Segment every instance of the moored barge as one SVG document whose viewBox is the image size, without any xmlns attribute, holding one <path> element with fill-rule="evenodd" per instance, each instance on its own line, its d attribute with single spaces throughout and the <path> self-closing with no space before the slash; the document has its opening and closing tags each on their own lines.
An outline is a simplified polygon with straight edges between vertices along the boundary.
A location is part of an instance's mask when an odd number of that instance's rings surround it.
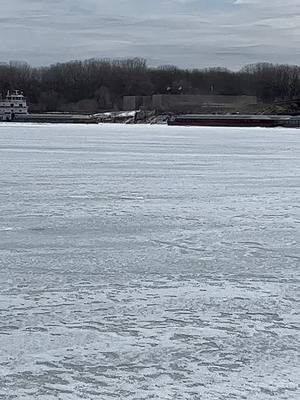
<svg viewBox="0 0 300 400">
<path fill-rule="evenodd" d="M 212 115 L 190 114 L 180 115 L 171 117 L 168 121 L 168 125 L 195 126 L 210 126 L 233 127 L 267 127 L 271 128 L 278 127 L 289 127 L 300 128 L 300 116 L 278 115 Z"/>
</svg>

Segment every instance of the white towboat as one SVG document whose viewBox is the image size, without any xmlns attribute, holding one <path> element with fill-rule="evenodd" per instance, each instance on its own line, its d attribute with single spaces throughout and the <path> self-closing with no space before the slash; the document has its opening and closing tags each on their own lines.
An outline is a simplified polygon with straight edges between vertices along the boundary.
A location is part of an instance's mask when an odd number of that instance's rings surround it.
<svg viewBox="0 0 300 400">
<path fill-rule="evenodd" d="M 28 108 L 26 99 L 21 91 L 15 90 L 11 92 L 9 90 L 4 98 L 0 94 L 0 121 L 11 121 L 15 119 L 15 117 L 19 116 L 28 115 Z"/>
</svg>

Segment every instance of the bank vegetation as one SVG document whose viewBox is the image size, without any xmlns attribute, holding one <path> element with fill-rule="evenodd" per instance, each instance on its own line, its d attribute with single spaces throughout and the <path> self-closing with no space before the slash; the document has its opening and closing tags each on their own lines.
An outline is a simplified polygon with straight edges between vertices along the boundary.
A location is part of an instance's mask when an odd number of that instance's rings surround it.
<svg viewBox="0 0 300 400">
<path fill-rule="evenodd" d="M 246 66 L 238 71 L 231 71 L 225 68 L 191 69 L 181 69 L 174 66 L 149 67 L 144 59 L 135 58 L 124 60 L 94 59 L 82 61 L 72 61 L 44 67 L 33 67 L 25 63 L 13 62 L 0 65 L 0 90 L 4 93 L 9 89 L 22 89 L 29 100 L 32 111 L 68 111 L 85 110 L 91 112 L 121 109 L 123 96 L 128 95 L 144 95 L 181 93 L 190 94 L 256 95 L 260 102 L 269 103 L 300 98 L 300 66 L 276 65 L 263 63 Z"/>
</svg>

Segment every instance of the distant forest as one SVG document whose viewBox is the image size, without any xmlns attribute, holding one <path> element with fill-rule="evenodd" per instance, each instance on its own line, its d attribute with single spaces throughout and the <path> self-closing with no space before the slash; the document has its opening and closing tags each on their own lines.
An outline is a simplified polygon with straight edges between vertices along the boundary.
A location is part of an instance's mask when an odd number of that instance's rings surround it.
<svg viewBox="0 0 300 400">
<path fill-rule="evenodd" d="M 32 67 L 26 63 L 12 62 L 5 64 L 0 64 L 0 90 L 4 94 L 9 89 L 22 89 L 30 102 L 33 111 L 54 111 L 58 110 L 71 111 L 82 109 L 94 111 L 121 109 L 123 95 L 145 95 L 172 93 L 199 94 L 210 94 L 208 93 L 231 95 L 256 95 L 261 102 L 269 103 L 275 100 L 286 100 L 300 97 L 300 66 L 276 65 L 264 63 L 249 65 L 236 72 L 223 68 L 195 69 L 181 69 L 174 66 L 163 66 L 156 68 L 148 67 L 144 59 L 135 58 L 124 60 L 92 59 L 84 61 L 72 61 L 44 67 Z"/>
</svg>

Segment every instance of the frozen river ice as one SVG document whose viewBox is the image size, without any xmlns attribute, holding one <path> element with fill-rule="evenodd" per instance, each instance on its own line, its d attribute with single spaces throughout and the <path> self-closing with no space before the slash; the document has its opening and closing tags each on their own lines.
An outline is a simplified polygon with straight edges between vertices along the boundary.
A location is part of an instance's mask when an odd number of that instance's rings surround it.
<svg viewBox="0 0 300 400">
<path fill-rule="evenodd" d="M 300 131 L 287 129 L 191 128 L 159 126 L 102 125 L 96 126 L 2 124 L 0 130 L 0 399 L 45 400 L 113 399 L 216 400 L 300 400 L 299 374 L 300 161 Z"/>
</svg>

